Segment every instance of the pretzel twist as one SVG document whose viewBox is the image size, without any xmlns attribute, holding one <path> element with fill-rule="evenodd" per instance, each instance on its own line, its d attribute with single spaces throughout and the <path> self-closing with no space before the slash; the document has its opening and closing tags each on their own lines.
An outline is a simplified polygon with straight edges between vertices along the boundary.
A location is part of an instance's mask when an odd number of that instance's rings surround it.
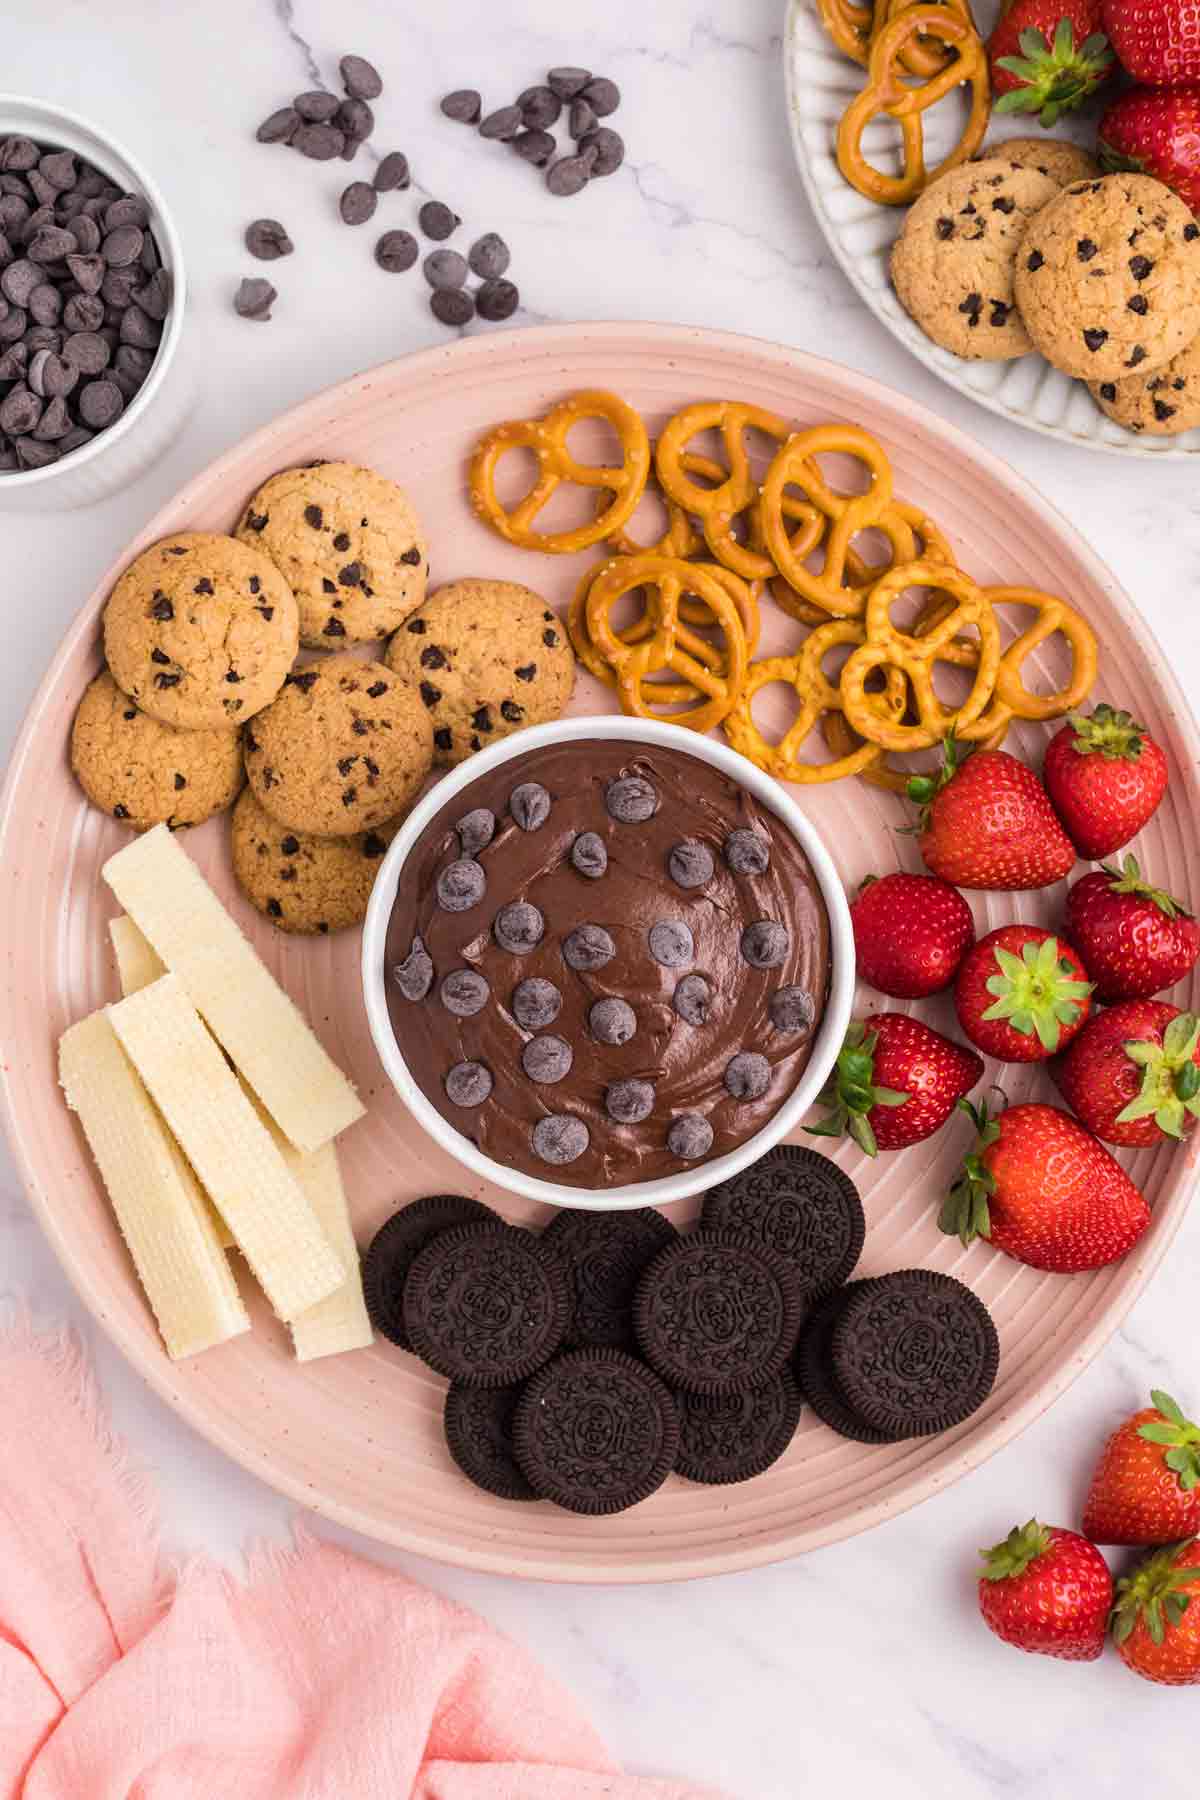
<svg viewBox="0 0 1200 1800">
<path fill-rule="evenodd" d="M 557 554 L 573 553 L 599 543 L 626 525 L 640 500 L 651 466 L 649 441 L 641 415 L 617 396 L 600 390 L 588 390 L 570 396 L 540 419 L 504 422 L 488 432 L 474 451 L 469 476 L 472 504 L 481 517 L 509 541 L 521 547 Z M 612 498 L 588 524 L 555 532 L 539 532 L 533 522 L 563 482 L 609 491 Z M 621 467 L 580 463 L 567 446 L 567 435 L 575 424 L 587 418 L 603 418 L 614 428 L 622 447 Z M 530 491 L 510 509 L 504 508 L 494 487 L 497 465 L 505 453 L 516 448 L 530 449 L 538 463 L 537 477 Z"/>
</svg>

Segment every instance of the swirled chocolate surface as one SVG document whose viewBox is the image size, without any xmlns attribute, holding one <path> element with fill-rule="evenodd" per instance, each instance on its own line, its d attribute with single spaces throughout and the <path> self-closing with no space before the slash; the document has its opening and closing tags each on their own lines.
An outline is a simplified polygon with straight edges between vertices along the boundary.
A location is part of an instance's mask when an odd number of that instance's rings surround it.
<svg viewBox="0 0 1200 1800">
<path fill-rule="evenodd" d="M 781 821 L 723 773 L 685 752 L 595 739 L 546 748 L 512 760 L 472 783 L 437 814 L 408 855 L 388 930 L 386 979 L 392 1026 L 409 1071 L 441 1115 L 495 1161 L 537 1177 L 594 1190 L 661 1177 L 726 1153 L 762 1129 L 802 1076 L 825 1005 L 830 953 L 828 915 L 807 857 Z M 438 879 L 465 859 L 457 823 L 481 808 L 497 821 L 491 840 L 479 848 L 475 817 L 465 849 L 484 880 Z M 532 782 L 549 794 L 549 810 L 531 829 L 525 799 Z M 488 984 L 482 1004 L 478 982 L 446 981 L 466 969 Z M 449 1096 L 484 1091 L 480 1104 L 456 1104 Z M 492 1083 L 456 1074 L 462 1068 L 486 1070 Z M 571 857 L 576 839 L 586 833 L 585 854 Z"/>
</svg>

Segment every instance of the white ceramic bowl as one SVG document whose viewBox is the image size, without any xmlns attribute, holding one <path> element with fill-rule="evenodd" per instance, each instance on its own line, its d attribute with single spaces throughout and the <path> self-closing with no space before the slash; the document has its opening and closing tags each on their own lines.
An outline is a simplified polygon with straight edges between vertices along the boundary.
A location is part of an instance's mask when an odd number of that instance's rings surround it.
<svg viewBox="0 0 1200 1800">
<path fill-rule="evenodd" d="M 439 780 L 413 809 L 383 859 L 373 888 L 362 939 L 362 978 L 368 1021 L 374 1044 L 390 1080 L 417 1122 L 450 1154 L 480 1177 L 533 1200 L 584 1210 L 620 1210 L 679 1201 L 732 1176 L 789 1135 L 816 1098 L 833 1065 L 851 1015 L 855 980 L 853 934 L 847 901 L 837 872 L 818 832 L 783 786 L 723 743 L 668 725 L 614 715 L 572 718 L 522 731 L 470 758 Z M 386 938 L 391 912 L 409 853 L 435 814 L 469 785 L 502 764 L 552 745 L 591 739 L 655 744 L 707 762 L 741 785 L 788 828 L 804 850 L 825 901 L 830 923 L 830 985 L 825 1012 L 800 1082 L 763 1129 L 731 1152 L 664 1178 L 591 1191 L 525 1175 L 489 1158 L 442 1117 L 415 1082 L 397 1045 L 389 1015 L 386 987 Z"/>
<path fill-rule="evenodd" d="M 141 193 L 150 205 L 153 231 L 164 266 L 172 276 L 173 300 L 151 370 L 144 384 L 114 425 L 56 463 L 34 470 L 0 473 L 0 511 L 19 512 L 65 509 L 90 504 L 129 484 L 162 455 L 184 425 L 194 396 L 193 382 L 181 350 L 187 295 L 186 275 L 179 236 L 160 189 L 139 162 L 106 132 L 69 111 L 48 102 L 0 92 L 0 136 L 22 134 L 48 146 L 68 149 L 89 161 L 125 189 Z"/>
</svg>

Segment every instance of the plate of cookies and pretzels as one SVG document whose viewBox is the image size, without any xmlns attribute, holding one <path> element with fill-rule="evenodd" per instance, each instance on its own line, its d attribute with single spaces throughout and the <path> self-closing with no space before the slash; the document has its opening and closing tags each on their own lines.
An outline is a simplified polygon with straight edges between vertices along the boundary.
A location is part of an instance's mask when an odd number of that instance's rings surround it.
<svg viewBox="0 0 1200 1800">
<path fill-rule="evenodd" d="M 1128 598 L 1077 532 L 1008 467 L 906 397 L 829 362 L 749 339 L 681 327 L 600 323 L 464 340 L 360 375 L 281 416 L 190 481 L 96 582 L 31 704 L 0 803 L 0 910 L 12 945 L 0 982 L 5 1121 L 39 1220 L 93 1313 L 163 1400 L 225 1452 L 299 1502 L 366 1534 L 449 1562 L 533 1578 L 599 1582 L 686 1578 L 770 1562 L 860 1531 L 928 1497 L 993 1453 L 1045 1409 L 1101 1347 L 1149 1279 L 1185 1212 L 1195 1147 L 1161 1138 L 1103 1164 L 1135 1211 L 1119 1249 L 1055 1272 L 945 1221 L 945 1202 L 974 1134 L 947 1094 L 938 1126 L 888 1138 L 911 1096 L 871 1086 L 877 1137 L 839 1087 L 771 1137 L 827 1012 L 842 1036 L 854 966 L 845 910 L 867 879 L 921 868 L 911 781 L 933 790 L 947 743 L 966 772 L 993 753 L 1030 783 L 1063 719 L 1108 706 L 1161 746 L 1171 779 L 1132 847 L 1157 889 L 1196 893 L 1197 732 L 1177 683 Z M 1013 1116 L 1053 1097 L 1043 1063 L 985 1063 L 959 1042 L 952 996 L 883 1000 L 860 982 L 856 1009 L 941 1045 L 962 1090 L 1002 1083 Z M 1039 884 L 964 882 L 968 937 L 1011 925 L 1060 930 L 1071 847 Z M 897 1389 L 881 1393 L 868 1345 L 898 1328 Z"/>
<path fill-rule="evenodd" d="M 995 0 L 790 0 L 784 52 L 789 124 L 804 189 L 831 250 L 864 302 L 895 337 L 944 381 L 1003 417 L 1066 442 L 1116 454 L 1180 458 L 1200 451 L 1200 382 L 1192 365 L 1200 359 L 1200 228 L 1183 199 L 1104 142 L 1121 104 L 1107 87 L 1116 64 L 1103 38 L 1097 41 L 1096 97 L 1022 109 L 1003 70 L 1014 63 L 989 36 L 1009 9 Z"/>
</svg>

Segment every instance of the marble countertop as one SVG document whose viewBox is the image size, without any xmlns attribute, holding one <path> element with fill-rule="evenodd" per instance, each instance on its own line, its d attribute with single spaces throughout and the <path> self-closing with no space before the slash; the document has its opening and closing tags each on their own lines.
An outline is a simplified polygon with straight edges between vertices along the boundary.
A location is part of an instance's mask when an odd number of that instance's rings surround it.
<svg viewBox="0 0 1200 1800">
<path fill-rule="evenodd" d="M 150 474 L 115 499 L 60 519 L 3 519 L 5 652 L 0 680 L 0 740 L 6 749 L 63 629 L 109 559 L 171 491 L 215 454 L 306 394 L 374 363 L 442 340 L 417 274 L 387 283 L 328 215 L 340 175 L 253 143 L 255 124 L 296 90 L 333 77 L 338 54 L 356 50 L 378 62 L 387 82 L 376 143 L 408 152 L 420 190 L 452 202 L 472 232 L 499 228 L 511 243 L 525 322 L 652 318 L 741 330 L 828 355 L 886 381 L 953 420 L 1023 472 L 1080 527 L 1129 590 L 1189 686 L 1200 676 L 1200 504 L 1194 473 L 1062 447 L 999 421 L 939 384 L 858 305 L 819 236 L 796 181 L 784 116 L 780 48 L 785 0 L 572 0 L 459 0 L 451 7 L 357 0 L 224 0 L 154 8 L 139 0 L 7 0 L 2 85 L 61 102 L 107 125 L 156 171 L 184 233 L 194 288 L 191 336 L 203 370 L 201 397 L 183 435 Z M 1165 1797 L 1191 1790 L 1195 1718 L 1185 1696 L 1135 1683 L 1114 1659 L 1086 1668 L 1026 1660 L 996 1644 L 974 1616 L 975 1550 L 1032 1513 L 1071 1523 L 1098 1441 L 1157 1383 L 1200 1405 L 1194 1294 L 1200 1277 L 1200 1216 L 1185 1225 L 1163 1271 L 1109 1347 L 1045 1419 L 968 1480 L 872 1534 L 779 1567 L 691 1585 L 602 1590 L 520 1584 L 373 1551 L 478 1610 L 528 1645 L 574 1687 L 628 1767 L 718 1782 L 741 1800 L 786 1800 L 823 1789 L 909 1800 L 1110 1796 L 1132 1786 Z M 167 1542 L 233 1559 L 249 1534 L 282 1535 L 291 1507 L 200 1440 L 143 1388 L 77 1302 L 29 1211 L 6 1153 L 0 1151 L 0 1293 L 24 1294 L 42 1317 L 73 1319 L 92 1348 L 118 1427 L 160 1480 Z M 434 101 L 452 86 L 479 85 L 494 106 L 567 60 L 610 74 L 625 91 L 626 168 L 573 201 L 554 201 L 527 167 L 439 116 Z M 260 272 L 240 246 L 245 221 L 262 214 L 285 218 L 302 252 L 270 270 L 281 294 L 270 326 L 240 322 L 229 305 L 239 275 Z M 388 223 L 410 224 L 417 194 L 388 205 Z"/>
</svg>

